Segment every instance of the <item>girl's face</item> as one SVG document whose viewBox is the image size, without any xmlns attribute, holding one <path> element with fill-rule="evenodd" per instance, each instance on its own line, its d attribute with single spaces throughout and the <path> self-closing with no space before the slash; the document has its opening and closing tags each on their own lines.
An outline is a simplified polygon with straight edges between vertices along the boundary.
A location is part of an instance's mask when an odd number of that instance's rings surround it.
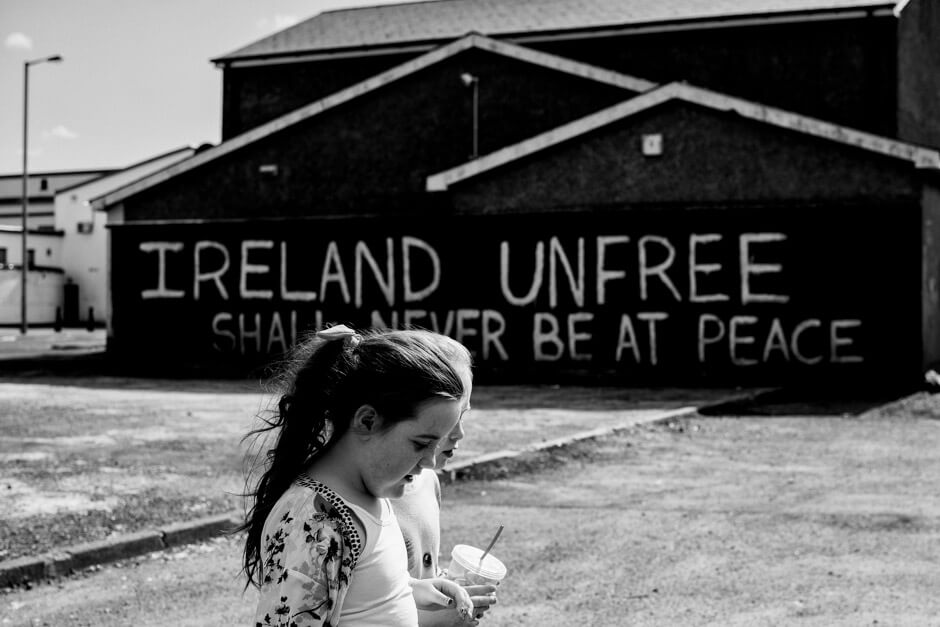
<svg viewBox="0 0 940 627">
<path fill-rule="evenodd" d="M 472 391 L 472 379 L 468 369 L 464 368 L 461 374 L 465 391 L 464 395 L 461 399 L 461 412 L 460 417 L 454 427 L 445 439 L 441 446 L 441 450 L 437 456 L 437 460 L 436 469 L 443 469 L 448 461 L 454 456 L 458 448 L 459 441 L 463 439 L 465 435 L 464 428 L 464 422 L 467 413 L 470 409 L 470 398 Z"/>
<path fill-rule="evenodd" d="M 455 447 L 455 442 L 464 436 L 459 422 L 462 415 L 468 409 L 471 387 L 469 371 L 463 378 L 465 393 L 459 400 L 433 399 L 420 405 L 414 419 L 404 420 L 370 438 L 366 448 L 368 453 L 362 476 L 364 485 L 373 496 L 384 498 L 400 498 L 404 493 L 405 489 L 422 470 L 436 467 L 441 451 L 446 451 Z"/>
<path fill-rule="evenodd" d="M 447 399 L 434 399 L 420 405 L 415 418 L 403 420 L 369 438 L 365 445 L 366 457 L 361 470 L 363 484 L 366 490 L 374 496 L 384 498 L 400 498 L 405 489 L 424 468 L 434 468 L 439 449 L 457 423 L 460 416 L 460 401 Z"/>
</svg>

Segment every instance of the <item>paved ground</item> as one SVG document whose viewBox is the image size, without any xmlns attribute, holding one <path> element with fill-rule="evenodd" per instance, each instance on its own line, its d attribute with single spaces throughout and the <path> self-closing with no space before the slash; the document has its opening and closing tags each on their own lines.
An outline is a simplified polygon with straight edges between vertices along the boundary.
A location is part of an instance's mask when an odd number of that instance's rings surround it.
<svg viewBox="0 0 940 627">
<path fill-rule="evenodd" d="M 641 426 L 612 437 L 532 460 L 530 470 L 500 480 L 462 482 L 446 487 L 443 520 L 445 552 L 456 542 L 483 542 L 500 523 L 507 527 L 494 551 L 511 569 L 500 591 L 500 602 L 483 624 L 492 627 L 589 624 L 596 627 L 649 626 L 929 626 L 938 624 L 940 575 L 940 493 L 935 489 L 940 470 L 940 398 L 917 394 L 895 404 L 795 402 L 735 410 L 729 415 L 696 417 L 659 426 Z M 249 625 L 255 600 L 251 590 L 244 594 L 238 574 L 238 539 L 223 539 L 105 567 L 48 585 L 0 594 L 0 625 Z"/>
<path fill-rule="evenodd" d="M 71 356 L 103 351 L 105 348 L 106 332 L 103 328 L 90 331 L 83 329 L 65 329 L 59 331 L 46 327 L 28 329 L 26 334 L 22 334 L 18 327 L 0 327 L 0 360 L 44 357 Z"/>
</svg>

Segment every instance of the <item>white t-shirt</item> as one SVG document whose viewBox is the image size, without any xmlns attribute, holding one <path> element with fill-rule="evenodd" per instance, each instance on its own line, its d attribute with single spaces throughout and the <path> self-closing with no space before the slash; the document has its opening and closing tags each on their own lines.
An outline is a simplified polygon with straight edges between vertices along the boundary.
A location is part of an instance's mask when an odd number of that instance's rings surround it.
<svg viewBox="0 0 940 627">
<path fill-rule="evenodd" d="M 363 508 L 348 501 L 346 503 L 359 519 L 365 530 L 366 539 L 363 551 L 353 572 L 342 609 L 342 627 L 418 627 L 417 610 L 409 582 L 408 558 L 402 533 L 388 499 L 381 499 L 382 511 L 381 518 L 377 518 Z"/>
</svg>

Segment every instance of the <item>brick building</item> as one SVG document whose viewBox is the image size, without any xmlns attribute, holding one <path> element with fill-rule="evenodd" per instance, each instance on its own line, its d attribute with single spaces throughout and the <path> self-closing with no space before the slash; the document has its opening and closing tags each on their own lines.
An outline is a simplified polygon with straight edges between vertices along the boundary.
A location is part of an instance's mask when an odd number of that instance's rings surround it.
<svg viewBox="0 0 940 627">
<path fill-rule="evenodd" d="M 153 363 L 247 369 L 283 352 L 302 331 L 338 321 L 375 326 L 420 325 L 453 334 L 475 352 L 482 376 L 544 380 L 584 374 L 625 382 L 776 382 L 827 377 L 914 377 L 940 354 L 936 221 L 940 213 L 937 57 L 930 35 L 940 32 L 940 13 L 929 2 L 751 0 L 723 10 L 720 3 L 679 0 L 668 2 L 447 0 L 325 13 L 215 60 L 224 73 L 223 142 L 96 201 L 112 218 L 112 310 L 108 348 L 117 356 L 151 354 Z"/>
</svg>

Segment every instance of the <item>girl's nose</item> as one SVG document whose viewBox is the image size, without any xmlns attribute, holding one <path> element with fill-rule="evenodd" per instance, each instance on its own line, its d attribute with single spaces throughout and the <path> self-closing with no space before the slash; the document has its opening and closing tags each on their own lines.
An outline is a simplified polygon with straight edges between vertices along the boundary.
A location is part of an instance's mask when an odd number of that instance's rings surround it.
<svg viewBox="0 0 940 627">
<path fill-rule="evenodd" d="M 424 454 L 419 460 L 418 464 L 420 468 L 425 469 L 434 468 L 436 465 L 436 449 Z"/>
<path fill-rule="evenodd" d="M 460 419 L 454 429 L 450 432 L 449 439 L 453 442 L 457 442 L 464 438 L 465 434 L 462 423 Z"/>
</svg>

